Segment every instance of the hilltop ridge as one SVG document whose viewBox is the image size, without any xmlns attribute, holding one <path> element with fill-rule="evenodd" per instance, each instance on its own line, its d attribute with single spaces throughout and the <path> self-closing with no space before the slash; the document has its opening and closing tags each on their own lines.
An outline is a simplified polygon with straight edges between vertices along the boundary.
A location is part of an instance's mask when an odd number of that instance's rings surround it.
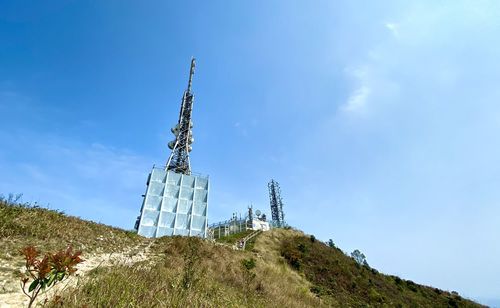
<svg viewBox="0 0 500 308">
<path fill-rule="evenodd" d="M 1 271 L 0 300 L 19 295 L 16 275 L 23 260 L 16 252 L 25 245 L 34 245 L 43 250 L 56 250 L 71 245 L 76 249 L 82 250 L 88 266 L 80 270 L 84 277 L 76 278 L 65 288 L 51 294 L 46 306 L 55 307 L 159 307 L 369 307 L 482 307 L 456 294 L 425 286 L 393 276 L 385 275 L 367 266 L 360 265 L 337 248 L 329 246 L 297 230 L 276 229 L 259 235 L 249 250 L 234 250 L 228 245 L 218 244 L 196 238 L 178 237 L 166 237 L 155 239 L 142 238 L 131 232 L 67 216 L 61 212 L 0 202 L 0 252 Z M 102 258 L 111 255 L 115 258 Z"/>
</svg>

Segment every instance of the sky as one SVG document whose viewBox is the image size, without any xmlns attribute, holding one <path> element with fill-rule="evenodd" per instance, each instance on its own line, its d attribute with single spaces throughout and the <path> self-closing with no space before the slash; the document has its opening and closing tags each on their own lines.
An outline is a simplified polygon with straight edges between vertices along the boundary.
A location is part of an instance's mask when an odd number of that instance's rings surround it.
<svg viewBox="0 0 500 308">
<path fill-rule="evenodd" d="M 0 194 L 23 193 L 23 199 L 87 219 L 131 230 L 140 209 L 147 176 L 153 164 L 164 165 L 169 155 L 170 128 L 176 123 L 182 94 L 186 87 L 191 56 L 198 60 L 192 88 L 195 93 L 192 170 L 210 176 L 209 223 L 230 218 L 233 212 L 244 212 L 248 204 L 269 214 L 267 183 L 272 178 L 280 182 L 286 220 L 293 226 L 326 241 L 331 238 L 344 251 L 362 250 L 372 268 L 423 284 L 458 292 L 462 295 L 500 308 L 500 23 L 500 2 L 496 1 L 308 1 L 12 1 L 0 0 Z"/>
</svg>

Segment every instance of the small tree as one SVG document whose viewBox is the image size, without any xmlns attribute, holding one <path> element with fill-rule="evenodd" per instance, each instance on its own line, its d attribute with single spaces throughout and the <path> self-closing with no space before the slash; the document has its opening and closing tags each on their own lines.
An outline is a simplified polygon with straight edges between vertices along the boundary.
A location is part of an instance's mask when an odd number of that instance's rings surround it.
<svg viewBox="0 0 500 308">
<path fill-rule="evenodd" d="M 39 252 L 34 246 L 27 246 L 19 252 L 25 257 L 25 267 L 26 271 L 21 279 L 21 285 L 23 293 L 30 299 L 28 306 L 28 308 L 32 307 L 35 300 L 40 291 L 44 291 L 53 286 L 58 282 L 63 280 L 66 277 L 76 272 L 75 266 L 84 260 L 80 259 L 81 251 L 73 252 L 72 247 L 69 247 L 56 253 L 46 253 L 43 258 L 39 259 Z M 33 280 L 32 281 L 27 288 L 29 280 Z"/>
<path fill-rule="evenodd" d="M 327 245 L 331 248 L 335 248 L 336 247 L 332 239 L 329 239 L 327 243 Z"/>
<path fill-rule="evenodd" d="M 361 265 L 369 267 L 368 263 L 367 263 L 365 255 L 357 249 L 351 253 L 351 257 L 360 265 Z"/>
</svg>

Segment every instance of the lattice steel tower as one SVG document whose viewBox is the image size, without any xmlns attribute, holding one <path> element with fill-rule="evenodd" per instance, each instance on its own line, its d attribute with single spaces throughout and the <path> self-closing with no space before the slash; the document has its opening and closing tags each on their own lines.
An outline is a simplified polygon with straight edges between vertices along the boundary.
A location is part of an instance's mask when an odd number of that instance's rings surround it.
<svg viewBox="0 0 500 308">
<path fill-rule="evenodd" d="M 285 226 L 284 216 L 283 209 L 283 205 L 279 183 L 272 179 L 268 184 L 270 203 L 273 224 L 278 227 L 282 227 Z"/>
<path fill-rule="evenodd" d="M 191 171 L 189 153 L 192 149 L 192 144 L 194 141 L 192 134 L 193 123 L 191 119 L 194 100 L 194 96 L 191 90 L 192 80 L 195 69 L 195 59 L 192 57 L 188 85 L 183 95 L 182 100 L 181 108 L 177 125 L 172 128 L 171 130 L 175 137 L 175 139 L 167 144 L 172 151 L 166 165 L 166 170 L 188 175 L 190 175 Z"/>
</svg>

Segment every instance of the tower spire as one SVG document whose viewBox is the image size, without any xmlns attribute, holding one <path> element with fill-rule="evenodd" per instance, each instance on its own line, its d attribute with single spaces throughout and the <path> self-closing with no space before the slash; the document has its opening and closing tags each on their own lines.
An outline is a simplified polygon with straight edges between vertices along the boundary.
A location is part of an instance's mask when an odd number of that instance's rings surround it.
<svg viewBox="0 0 500 308">
<path fill-rule="evenodd" d="M 195 64 L 195 59 L 193 56 L 191 62 L 190 73 L 188 82 L 188 86 L 186 91 L 189 93 L 191 92 L 192 78 L 194 75 L 196 62 Z"/>
<path fill-rule="evenodd" d="M 183 95 L 182 100 L 178 123 L 171 130 L 175 137 L 173 141 L 169 142 L 168 146 L 172 151 L 166 165 L 166 170 L 170 170 L 179 173 L 190 175 L 191 173 L 189 153 L 192 149 L 192 144 L 195 140 L 192 136 L 192 130 L 193 124 L 191 119 L 194 100 L 194 96 L 191 92 L 192 80 L 195 70 L 195 58 L 192 58 L 191 63 L 187 89 L 185 91 Z"/>
</svg>

